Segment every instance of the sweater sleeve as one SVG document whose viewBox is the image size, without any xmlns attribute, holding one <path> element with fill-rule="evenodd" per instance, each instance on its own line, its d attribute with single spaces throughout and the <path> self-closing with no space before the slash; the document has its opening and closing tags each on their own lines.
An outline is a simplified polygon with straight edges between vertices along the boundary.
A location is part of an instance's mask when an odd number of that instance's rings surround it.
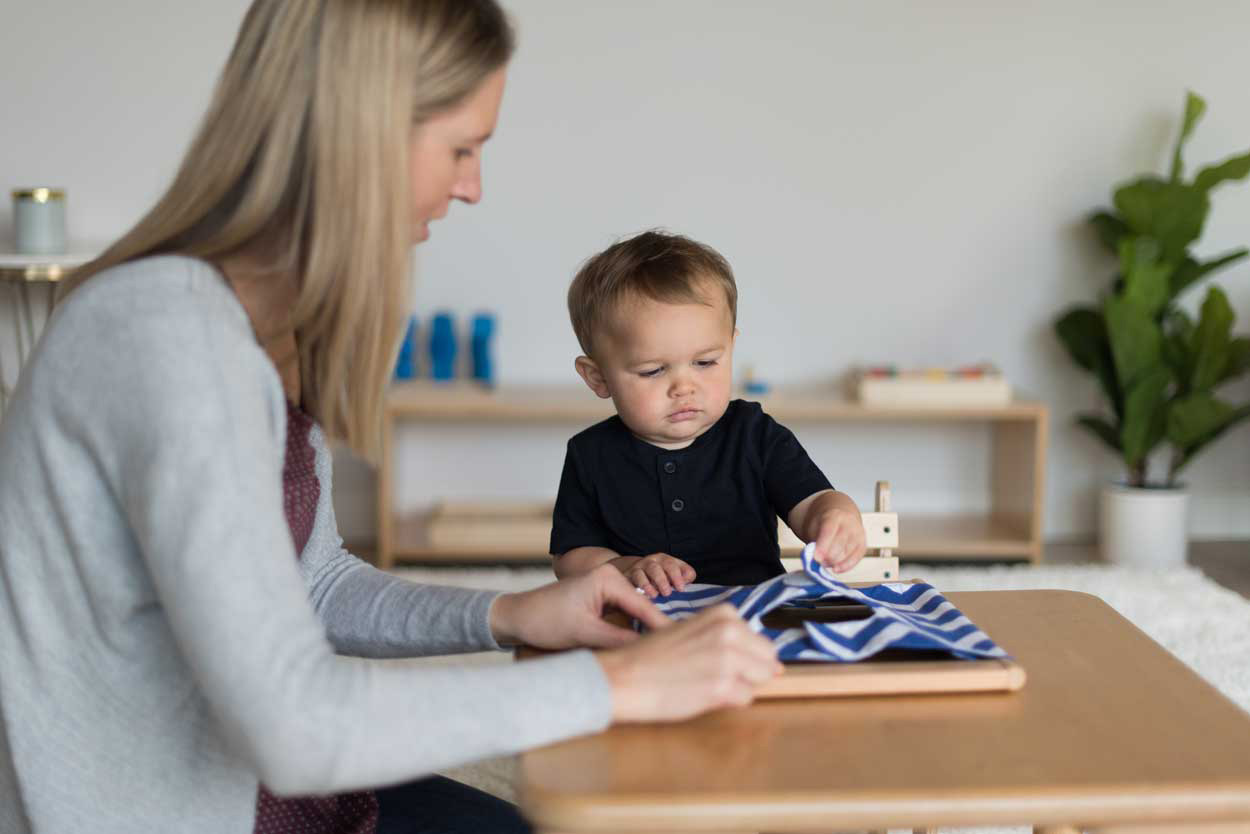
<svg viewBox="0 0 1250 834">
<path fill-rule="evenodd" d="M 332 456 L 320 430 L 315 427 L 309 437 L 316 454 L 316 468 L 320 491 L 313 532 L 298 562 L 313 605 L 336 652 L 363 657 L 410 657 L 500 649 L 489 628 L 489 610 L 499 592 L 419 584 L 389 574 L 368 565 L 346 551 L 337 530 L 332 497 Z"/>
<path fill-rule="evenodd" d="M 429 669 L 335 655 L 300 575 L 282 508 L 281 465 L 285 426 L 280 385 L 233 297 L 170 302 L 167 290 L 137 295 L 132 305 L 91 322 L 94 332 L 83 332 L 83 379 L 91 379 L 91 451 L 101 459 L 181 655 L 228 741 L 272 791 L 282 794 L 328 793 L 389 784 L 484 757 L 510 753 L 603 728 L 610 719 L 610 691 L 595 658 L 585 651 L 512 665 Z M 436 625 L 448 615 L 437 602 L 409 611 L 405 633 L 418 632 L 427 618 Z M 469 595 L 467 632 L 480 634 L 487 598 Z M 418 606 L 446 597 L 412 590 L 404 600 Z M 361 602 L 355 595 L 332 590 L 325 600 L 347 606 Z M 372 604 L 383 608 L 395 604 L 375 595 Z"/>
</svg>

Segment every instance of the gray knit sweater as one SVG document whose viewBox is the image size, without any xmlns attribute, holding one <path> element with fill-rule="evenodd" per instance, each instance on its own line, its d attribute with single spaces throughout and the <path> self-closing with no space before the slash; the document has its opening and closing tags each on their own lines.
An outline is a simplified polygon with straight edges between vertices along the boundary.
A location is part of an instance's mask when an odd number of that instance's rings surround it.
<svg viewBox="0 0 1250 834">
<path fill-rule="evenodd" d="M 415 585 L 374 570 L 343 551 L 331 507 L 330 457 L 319 431 L 313 435 L 321 493 L 313 534 L 298 561 L 281 504 L 286 407 L 277 373 L 253 336 L 247 316 L 219 273 L 202 261 L 158 256 L 93 277 L 57 311 L 25 370 L 0 431 L 0 832 L 137 831 L 250 832 L 259 780 L 279 794 L 327 793 L 395 783 L 478 758 L 504 754 L 603 728 L 610 719 L 610 693 L 598 664 L 587 651 L 514 665 L 420 668 L 373 659 L 497 648 L 487 624 L 494 593 Z"/>
</svg>

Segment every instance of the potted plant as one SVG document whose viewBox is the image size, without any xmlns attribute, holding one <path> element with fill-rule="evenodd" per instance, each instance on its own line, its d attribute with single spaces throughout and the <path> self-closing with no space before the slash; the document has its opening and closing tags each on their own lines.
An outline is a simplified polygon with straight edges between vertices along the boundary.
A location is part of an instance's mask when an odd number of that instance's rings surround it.
<svg viewBox="0 0 1250 834">
<path fill-rule="evenodd" d="M 1107 561 L 1158 565 L 1183 563 L 1187 547 L 1187 488 L 1177 477 L 1199 452 L 1250 414 L 1250 403 L 1235 404 L 1220 397 L 1216 390 L 1250 370 L 1250 338 L 1233 335 L 1234 313 L 1223 290 L 1209 284 L 1196 319 L 1178 303 L 1214 272 L 1243 259 L 1249 250 L 1242 248 L 1202 262 L 1190 250 L 1200 237 L 1210 209 L 1210 192 L 1225 182 L 1243 180 L 1250 172 L 1250 152 L 1200 170 L 1189 180 L 1184 179 L 1183 147 L 1206 109 L 1202 98 L 1189 92 L 1167 179 L 1149 174 L 1121 185 L 1113 192 L 1113 208 L 1095 212 L 1088 219 L 1103 244 L 1118 259 L 1118 268 L 1095 305 L 1069 308 L 1055 322 L 1055 332 L 1073 360 L 1096 377 L 1106 401 L 1104 414 L 1080 414 L 1076 420 L 1122 458 L 1125 468 L 1124 482 L 1105 486 L 1101 500 L 1100 547 Z"/>
</svg>

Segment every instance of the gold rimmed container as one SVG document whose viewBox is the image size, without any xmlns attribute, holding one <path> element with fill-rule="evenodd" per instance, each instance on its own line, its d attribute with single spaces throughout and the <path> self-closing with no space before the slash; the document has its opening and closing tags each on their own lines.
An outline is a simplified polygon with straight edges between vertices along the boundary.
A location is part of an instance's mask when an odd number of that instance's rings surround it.
<svg viewBox="0 0 1250 834">
<path fill-rule="evenodd" d="M 66 252 L 66 197 L 64 189 L 49 187 L 32 187 L 12 190 L 16 250 L 19 254 L 32 255 L 51 255 Z"/>
</svg>

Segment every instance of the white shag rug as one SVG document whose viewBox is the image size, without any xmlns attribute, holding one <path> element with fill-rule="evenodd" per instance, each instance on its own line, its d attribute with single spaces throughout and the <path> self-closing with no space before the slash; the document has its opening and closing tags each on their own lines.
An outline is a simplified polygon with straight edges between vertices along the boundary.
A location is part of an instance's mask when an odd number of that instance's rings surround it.
<svg viewBox="0 0 1250 834">
<path fill-rule="evenodd" d="M 1085 591 L 1099 596 L 1242 708 L 1250 712 L 1250 601 L 1212 581 L 1194 567 L 1157 571 L 1135 571 L 1106 565 L 943 567 L 931 567 L 921 564 L 901 566 L 903 578 L 919 577 L 944 592 L 975 590 L 1058 589 Z M 549 569 L 538 567 L 515 568 L 489 567 L 481 568 L 404 568 L 395 572 L 413 581 L 510 591 L 525 590 L 553 580 Z M 452 777 L 514 802 L 515 759 L 503 757 L 445 772 Z M 430 663 L 510 663 L 511 656 L 500 652 L 403 662 Z M 1029 831 L 1022 828 L 970 829 L 984 834 Z"/>
</svg>

